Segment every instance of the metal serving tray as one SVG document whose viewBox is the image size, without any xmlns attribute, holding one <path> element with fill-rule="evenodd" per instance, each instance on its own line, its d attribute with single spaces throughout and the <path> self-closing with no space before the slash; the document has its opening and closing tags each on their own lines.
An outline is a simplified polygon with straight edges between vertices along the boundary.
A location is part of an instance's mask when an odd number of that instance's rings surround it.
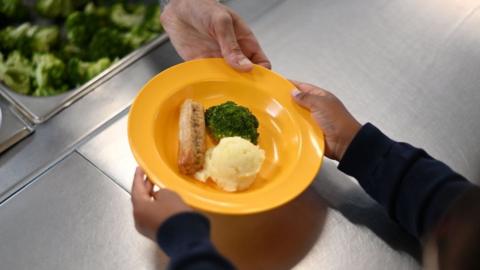
<svg viewBox="0 0 480 270">
<path fill-rule="evenodd" d="M 0 94 L 6 98 L 13 106 L 29 120 L 33 123 L 38 124 L 46 121 L 54 115 L 94 89 L 99 85 L 113 76 L 126 67 L 166 41 L 168 40 L 168 37 L 164 32 L 162 35 L 127 55 L 85 84 L 73 90 L 71 90 L 59 95 L 48 97 L 35 97 L 19 94 L 9 89 L 4 85 L 0 83 Z"/>
<path fill-rule="evenodd" d="M 0 154 L 4 151 L 30 134 L 35 130 L 19 117 L 10 110 L 11 106 L 0 96 L 0 113 L 2 114 L 2 118 L 0 122 Z"/>
</svg>

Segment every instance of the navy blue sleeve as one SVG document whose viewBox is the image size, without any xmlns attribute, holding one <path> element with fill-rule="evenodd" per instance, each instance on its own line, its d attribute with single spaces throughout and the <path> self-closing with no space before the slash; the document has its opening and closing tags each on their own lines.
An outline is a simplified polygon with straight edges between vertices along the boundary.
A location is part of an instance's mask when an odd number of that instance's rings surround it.
<svg viewBox="0 0 480 270">
<path fill-rule="evenodd" d="M 157 242 L 160 247 L 171 259 L 168 269 L 183 270 L 216 270 L 235 269 L 232 264 L 217 252 L 210 239 L 210 225 L 208 219 L 204 216 L 198 213 L 190 212 L 185 212 L 173 216 L 166 220 L 160 227 L 157 232 Z"/>
<path fill-rule="evenodd" d="M 345 173 L 355 178 L 367 193 L 379 203 L 386 208 L 388 214 L 410 233 L 418 238 L 433 229 L 454 201 L 460 197 L 466 190 L 475 187 L 470 182 L 443 163 L 434 159 L 424 151 L 408 144 L 393 141 L 371 124 L 367 123 L 360 130 L 351 143 L 339 164 L 338 168 Z"/>
</svg>

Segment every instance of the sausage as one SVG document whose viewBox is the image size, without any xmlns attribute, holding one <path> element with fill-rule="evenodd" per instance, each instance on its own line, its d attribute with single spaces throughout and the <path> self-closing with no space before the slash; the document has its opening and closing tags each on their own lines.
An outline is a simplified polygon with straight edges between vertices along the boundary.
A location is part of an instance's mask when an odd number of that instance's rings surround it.
<svg viewBox="0 0 480 270">
<path fill-rule="evenodd" d="M 206 147 L 205 142 L 205 135 L 206 137 L 204 111 L 203 106 L 199 103 L 190 99 L 184 101 L 181 107 L 179 121 L 179 136 L 178 159 L 178 166 L 181 173 L 189 175 L 192 175 L 203 168 Z"/>
</svg>

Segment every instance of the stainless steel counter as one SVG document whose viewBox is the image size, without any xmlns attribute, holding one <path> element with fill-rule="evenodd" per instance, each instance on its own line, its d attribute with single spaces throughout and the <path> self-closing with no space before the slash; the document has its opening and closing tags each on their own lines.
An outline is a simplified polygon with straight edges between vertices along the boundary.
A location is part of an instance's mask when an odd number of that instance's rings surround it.
<svg viewBox="0 0 480 270">
<path fill-rule="evenodd" d="M 11 199 L 6 201 L 0 208 L 0 249 L 1 269 L 35 269 L 39 270 L 64 269 L 148 269 L 163 268 L 167 260 L 155 245 L 137 233 L 134 226 L 130 199 L 127 193 L 115 184 L 91 164 L 77 154 L 73 153 L 60 162 L 52 169 Z"/>
<path fill-rule="evenodd" d="M 241 0 L 228 3 L 247 19 L 273 63 L 274 69 L 288 77 L 311 82 L 332 90 L 362 122 L 371 121 L 393 137 L 422 147 L 480 185 L 480 156 L 476 147 L 479 143 L 480 86 L 480 37 L 475 30 L 480 28 L 479 1 L 401 1 L 261 0 Z M 34 134 L 0 156 L 0 200 L 11 197 L 0 206 L 0 261 L 11 269 L 64 269 L 62 262 L 74 269 L 152 269 L 165 267 L 166 258 L 133 231 L 128 194 L 121 189 L 129 191 L 135 164 L 127 144 L 126 117 L 129 105 L 141 85 L 155 73 L 179 61 L 171 46 L 167 44 L 149 54 L 44 124 L 38 126 Z M 238 217 L 211 215 L 213 238 L 219 249 L 243 269 L 418 269 L 419 245 L 387 217 L 382 208 L 363 192 L 356 182 L 336 170 L 336 163 L 326 160 L 314 183 L 305 193 L 285 206 L 261 214 Z"/>
</svg>

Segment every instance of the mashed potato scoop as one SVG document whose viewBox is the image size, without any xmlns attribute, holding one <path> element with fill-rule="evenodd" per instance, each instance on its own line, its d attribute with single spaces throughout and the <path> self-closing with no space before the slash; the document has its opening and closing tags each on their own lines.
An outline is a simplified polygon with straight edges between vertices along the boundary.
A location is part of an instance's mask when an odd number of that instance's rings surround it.
<svg viewBox="0 0 480 270">
<path fill-rule="evenodd" d="M 260 170 L 265 158 L 264 150 L 253 144 L 249 141 L 240 137 L 227 137 L 220 140 L 218 145 L 209 149 L 206 154 L 204 169 L 195 174 L 196 179 L 203 182 L 210 178 L 222 189 L 228 192 L 234 192 L 244 190 L 251 186 Z"/>
</svg>

